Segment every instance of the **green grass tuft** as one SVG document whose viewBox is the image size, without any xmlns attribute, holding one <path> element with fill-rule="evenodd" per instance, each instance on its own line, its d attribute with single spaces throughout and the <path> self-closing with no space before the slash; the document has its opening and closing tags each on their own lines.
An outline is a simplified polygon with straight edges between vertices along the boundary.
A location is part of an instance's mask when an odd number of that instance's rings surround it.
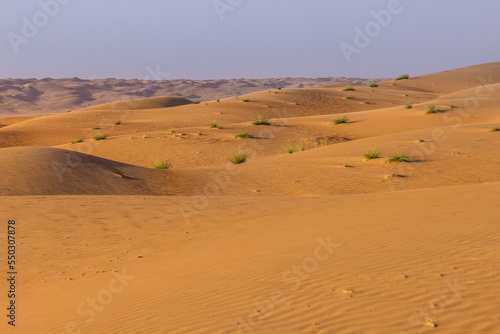
<svg viewBox="0 0 500 334">
<path fill-rule="evenodd" d="M 342 90 L 345 91 L 355 91 L 355 90 L 352 86 L 348 85 Z"/>
<path fill-rule="evenodd" d="M 405 104 L 405 108 L 408 109 L 412 109 L 413 108 L 413 104 L 410 102 L 409 102 Z"/>
<path fill-rule="evenodd" d="M 427 105 L 426 114 L 434 114 L 438 113 L 438 111 L 434 105 Z"/>
<path fill-rule="evenodd" d="M 241 101 L 245 102 L 249 102 L 251 100 L 249 99 L 244 99 Z"/>
<path fill-rule="evenodd" d="M 83 139 L 79 138 L 72 140 L 71 143 L 72 144 L 80 143 L 83 142 Z"/>
<path fill-rule="evenodd" d="M 121 124 L 121 120 L 117 120 L 113 123 L 116 125 L 120 125 Z"/>
<path fill-rule="evenodd" d="M 284 148 L 285 153 L 291 154 L 293 153 L 307 150 L 307 146 L 304 146 L 306 145 L 300 143 L 298 144 L 287 143 Z"/>
<path fill-rule="evenodd" d="M 407 74 L 402 74 L 396 78 L 394 79 L 396 80 L 400 80 L 409 79 L 410 76 Z"/>
<path fill-rule="evenodd" d="M 231 163 L 235 165 L 240 164 L 246 162 L 247 157 L 246 153 L 242 152 L 237 152 L 239 153 L 235 153 L 228 158 L 228 159 Z"/>
<path fill-rule="evenodd" d="M 335 125 L 344 124 L 342 123 L 347 123 L 349 119 L 345 116 L 341 116 L 341 117 L 336 118 L 332 120 L 332 123 Z"/>
<path fill-rule="evenodd" d="M 370 87 L 373 88 L 379 87 L 378 86 L 378 84 L 376 83 L 370 83 Z"/>
<path fill-rule="evenodd" d="M 93 137 L 94 140 L 98 141 L 103 140 L 107 138 L 107 134 L 102 132 L 97 132 L 99 133 L 96 133 Z"/>
<path fill-rule="evenodd" d="M 394 163 L 405 162 L 410 162 L 412 161 L 408 154 L 402 153 L 394 153 L 388 156 L 390 157 L 387 158 L 387 162 L 391 163 L 396 162 Z"/>
<path fill-rule="evenodd" d="M 378 150 L 368 150 L 363 153 L 363 157 L 367 160 L 370 160 L 375 159 L 379 157 L 381 153 L 381 151 L 377 149 Z"/>
<path fill-rule="evenodd" d="M 491 131 L 493 132 L 497 132 L 500 131 L 500 127 L 494 127 L 494 129 L 493 127 Z"/>
<path fill-rule="evenodd" d="M 152 167 L 155 169 L 167 169 L 171 168 L 171 163 L 169 160 L 160 158 L 157 158 L 152 161 Z"/>
<path fill-rule="evenodd" d="M 350 96 L 346 96 L 346 99 L 354 99 L 354 97 L 349 95 Z"/>
<path fill-rule="evenodd" d="M 202 102 L 199 100 L 195 100 L 194 99 L 193 104 L 199 104 Z"/>
<path fill-rule="evenodd" d="M 220 99 L 217 99 L 216 102 L 220 102 Z"/>
<path fill-rule="evenodd" d="M 264 125 L 270 125 L 269 121 L 265 118 L 263 116 L 259 115 L 252 123 L 252 124 L 257 126 Z"/>
<path fill-rule="evenodd" d="M 241 132 L 235 135 L 235 138 L 253 138 L 253 136 L 249 134 L 248 133 L 243 131 L 244 132 Z"/>
<path fill-rule="evenodd" d="M 222 127 L 218 124 L 216 120 L 212 120 L 211 122 L 210 120 L 210 127 L 213 128 L 222 129 Z"/>
</svg>

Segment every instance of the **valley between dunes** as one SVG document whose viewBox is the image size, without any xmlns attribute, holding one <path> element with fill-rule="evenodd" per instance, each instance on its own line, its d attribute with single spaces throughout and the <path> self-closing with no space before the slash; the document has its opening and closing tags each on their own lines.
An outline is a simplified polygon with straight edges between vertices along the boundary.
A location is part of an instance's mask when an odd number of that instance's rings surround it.
<svg viewBox="0 0 500 334">
<path fill-rule="evenodd" d="M 307 88 L 275 89 L 195 104 L 181 97 L 155 97 L 110 103 L 64 113 L 0 119 L 0 194 L 1 208 L 0 257 L 7 258 L 7 221 L 16 220 L 18 252 L 17 323 L 14 329 L 2 318 L 0 333 L 196 333 L 203 334 L 254 333 L 313 333 L 317 334 L 392 333 L 500 333 L 500 215 L 500 131 L 492 131 L 500 127 L 500 63 L 489 63 L 370 85 L 339 83 Z M 151 168 L 154 159 L 167 159 L 171 167 L 165 170 Z M 233 166 L 227 159 L 237 153 L 245 153 L 246 162 Z M 387 162 L 392 153 L 411 162 Z M 253 125 L 258 116 L 268 121 L 269 125 Z M 0 291 L 9 291 L 8 282 L 2 278 Z M 378 157 L 368 161 L 363 155 L 378 152 Z M 106 135 L 104 140 L 92 139 L 98 133 Z M 5 299 L 1 298 L 2 308 L 7 315 Z M 345 116 L 345 123 L 331 123 Z M 437 112 L 427 113 L 432 104 Z"/>
</svg>

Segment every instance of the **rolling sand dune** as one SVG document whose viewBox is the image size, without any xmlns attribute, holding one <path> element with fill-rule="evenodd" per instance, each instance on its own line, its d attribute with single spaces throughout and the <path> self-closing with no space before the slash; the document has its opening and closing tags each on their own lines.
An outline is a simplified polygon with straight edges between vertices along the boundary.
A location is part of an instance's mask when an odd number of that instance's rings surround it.
<svg viewBox="0 0 500 334">
<path fill-rule="evenodd" d="M 173 96 L 206 101 L 270 89 L 274 89 L 279 86 L 286 88 L 301 88 L 331 83 L 350 82 L 364 84 L 370 81 L 380 81 L 385 79 L 367 79 L 339 77 L 315 78 L 303 78 L 245 79 L 217 80 L 143 80 L 103 79 L 87 80 L 76 78 L 54 79 L 50 78 L 40 79 L 0 79 L 0 118 L 49 113 L 59 113 L 112 102 L 138 98 Z"/>
<path fill-rule="evenodd" d="M 147 98 L 95 106 L 66 113 L 1 119 L 0 135 L 0 192 L 2 220 L 17 219 L 19 232 L 19 319 L 15 331 L 0 323 L 1 333 L 267 333 L 384 333 L 500 333 L 499 262 L 500 149 L 500 117 L 500 62 L 378 83 L 378 88 L 367 85 L 338 83 L 306 88 L 271 89 L 195 104 L 177 97 Z M 154 158 L 168 159 L 173 166 L 167 170 L 152 169 Z M 227 159 L 238 151 L 246 154 L 246 162 L 233 166 Z M 6 234 L 0 234 L 0 256 L 5 256 Z M 387 162 L 396 153 L 410 162 Z M 253 125 L 258 115 L 268 120 L 269 125 Z M 367 161 L 365 152 L 380 152 L 378 157 Z M 97 132 L 108 134 L 104 141 L 92 139 Z M 334 125 L 331 120 L 345 116 L 346 122 Z M 8 291 L 7 281 L 1 280 L 0 291 Z M 44 88 L 56 90 L 50 79 Z M 252 137 L 234 138 L 244 132 Z"/>
</svg>

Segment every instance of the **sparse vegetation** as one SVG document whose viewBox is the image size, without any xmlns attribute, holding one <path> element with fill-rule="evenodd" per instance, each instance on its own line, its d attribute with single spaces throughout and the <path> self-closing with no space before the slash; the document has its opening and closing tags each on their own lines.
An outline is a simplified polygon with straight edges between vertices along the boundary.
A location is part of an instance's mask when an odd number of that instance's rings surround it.
<svg viewBox="0 0 500 334">
<path fill-rule="evenodd" d="M 244 99 L 241 101 L 245 102 L 249 102 L 251 100 L 249 99 Z"/>
<path fill-rule="evenodd" d="M 426 141 L 424 139 L 421 139 L 417 141 L 421 143 L 424 142 Z"/>
<path fill-rule="evenodd" d="M 295 152 L 305 151 L 307 148 L 305 145 L 300 143 L 298 144 L 287 143 L 284 148 L 285 153 L 291 154 Z"/>
<path fill-rule="evenodd" d="M 376 83 L 370 83 L 370 87 L 373 88 L 379 87 L 378 86 L 378 84 Z"/>
<path fill-rule="evenodd" d="M 411 102 L 407 102 L 405 105 L 405 108 L 408 109 L 412 109 L 413 108 L 413 104 Z"/>
<path fill-rule="evenodd" d="M 453 103 L 449 102 L 448 105 L 449 108 L 451 109 L 455 108 L 455 105 Z"/>
<path fill-rule="evenodd" d="M 73 110 L 67 110 L 66 112 L 68 113 L 72 111 Z"/>
<path fill-rule="evenodd" d="M 355 90 L 351 85 L 347 85 L 343 90 L 344 91 L 355 91 Z"/>
<path fill-rule="evenodd" d="M 393 162 L 397 163 L 402 162 L 410 162 L 412 161 L 408 154 L 402 153 L 397 152 L 392 154 L 387 158 L 387 162 L 391 163 Z"/>
<path fill-rule="evenodd" d="M 169 131 L 170 133 L 174 133 L 175 131 L 174 127 L 173 129 L 172 127 Z"/>
<path fill-rule="evenodd" d="M 80 143 L 83 142 L 83 139 L 79 138 L 72 140 L 71 143 L 72 144 Z"/>
<path fill-rule="evenodd" d="M 98 127 L 95 127 L 90 130 L 99 130 L 102 128 Z"/>
<path fill-rule="evenodd" d="M 241 132 L 235 135 L 235 138 L 253 138 L 253 136 L 249 134 L 248 133 L 243 131 L 244 132 Z"/>
<path fill-rule="evenodd" d="M 102 132 L 97 132 L 99 133 L 96 133 L 93 137 L 94 140 L 98 141 L 103 140 L 107 138 L 107 134 Z"/>
<path fill-rule="evenodd" d="M 368 150 L 363 153 L 363 157 L 367 160 L 370 160 L 378 158 L 380 156 L 381 152 L 381 151 L 377 149 L 375 150 Z"/>
<path fill-rule="evenodd" d="M 362 104 L 370 104 L 370 102 L 368 101 L 363 101 Z"/>
<path fill-rule="evenodd" d="M 121 124 L 121 120 L 117 120 L 113 123 L 116 125 L 120 125 Z"/>
<path fill-rule="evenodd" d="M 493 127 L 491 131 L 493 132 L 497 132 L 500 131 L 500 127 L 494 127 L 494 129 Z"/>
<path fill-rule="evenodd" d="M 240 164 L 246 162 L 247 157 L 246 153 L 242 152 L 237 152 L 239 153 L 235 153 L 228 158 L 228 159 L 231 163 L 235 165 Z"/>
<path fill-rule="evenodd" d="M 155 169 L 168 169 L 171 167 L 171 163 L 169 160 L 160 158 L 157 158 L 152 161 L 152 167 Z"/>
<path fill-rule="evenodd" d="M 341 116 L 339 117 L 338 117 L 332 120 L 332 123 L 335 125 L 346 123 L 348 122 L 348 118 L 345 116 Z"/>
<path fill-rule="evenodd" d="M 203 134 L 200 132 L 198 132 L 197 135 L 200 136 Z"/>
<path fill-rule="evenodd" d="M 265 118 L 263 116 L 259 115 L 253 122 L 252 124 L 257 126 L 264 125 L 270 125 L 269 121 Z"/>
<path fill-rule="evenodd" d="M 217 99 L 216 102 L 220 102 L 220 99 Z"/>
<path fill-rule="evenodd" d="M 410 76 L 407 74 L 402 74 L 396 78 L 394 79 L 396 80 L 400 80 L 409 79 Z"/>
<path fill-rule="evenodd" d="M 282 88 L 279 84 L 277 87 L 278 90 L 281 90 Z"/>
<path fill-rule="evenodd" d="M 212 120 L 211 122 L 210 120 L 210 127 L 213 128 L 221 129 L 222 127 L 218 124 L 216 120 Z"/>
<path fill-rule="evenodd" d="M 199 104 L 202 102 L 199 100 L 195 100 L 194 99 L 193 104 Z"/>
<path fill-rule="evenodd" d="M 354 99 L 354 97 L 349 95 L 350 96 L 346 96 L 346 99 Z"/>
<path fill-rule="evenodd" d="M 438 113 L 438 111 L 434 105 L 427 105 L 426 114 L 434 114 Z"/>
</svg>

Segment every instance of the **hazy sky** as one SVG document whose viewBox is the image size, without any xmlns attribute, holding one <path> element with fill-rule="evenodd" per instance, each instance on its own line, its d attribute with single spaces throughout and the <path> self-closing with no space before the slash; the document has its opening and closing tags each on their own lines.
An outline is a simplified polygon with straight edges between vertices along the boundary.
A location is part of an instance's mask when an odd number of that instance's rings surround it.
<svg viewBox="0 0 500 334">
<path fill-rule="evenodd" d="M 500 60 L 500 21 L 498 17 L 500 10 L 500 0 L 357 0 L 117 0 L 0 0 L 0 78 L 36 78 L 51 77 L 169 79 L 184 78 L 197 79 L 285 77 L 325 77 L 330 76 L 377 77 L 392 77 L 402 73 L 415 75 L 475 64 Z"/>
</svg>

